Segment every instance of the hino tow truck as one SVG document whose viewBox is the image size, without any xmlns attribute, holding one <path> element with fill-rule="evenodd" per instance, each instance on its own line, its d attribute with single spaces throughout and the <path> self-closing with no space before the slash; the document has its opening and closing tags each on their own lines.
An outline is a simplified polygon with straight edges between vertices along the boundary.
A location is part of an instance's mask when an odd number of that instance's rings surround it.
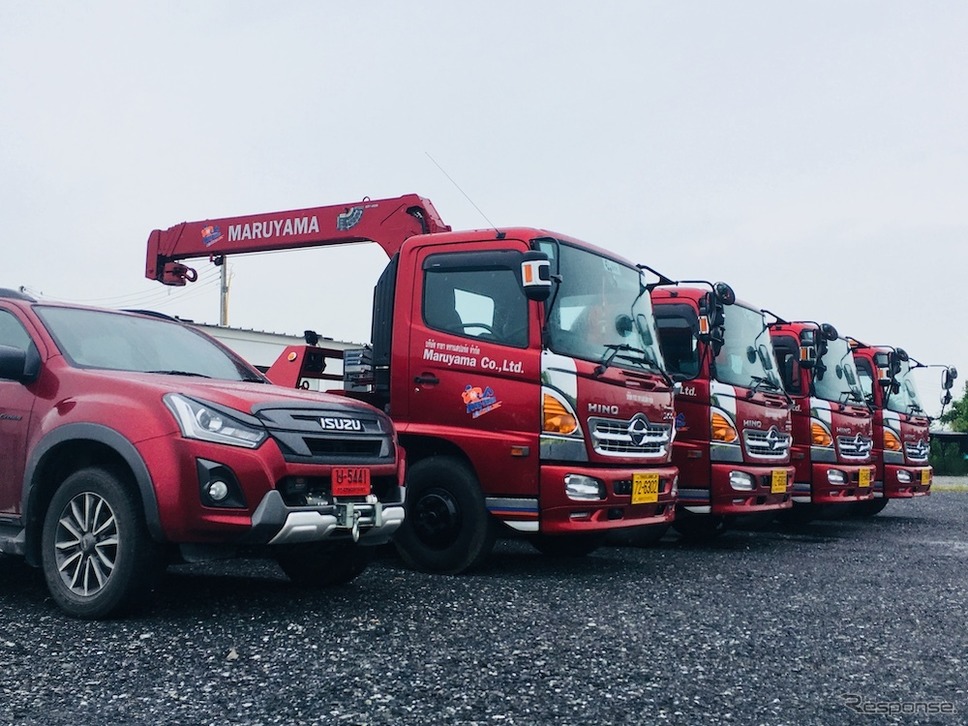
<svg viewBox="0 0 968 726">
<path fill-rule="evenodd" d="M 923 407 L 912 373 L 918 368 L 941 367 L 943 396 L 950 402 L 950 391 L 958 372 L 950 366 L 928 366 L 913 359 L 902 349 L 889 346 L 871 346 L 850 338 L 861 387 L 873 413 L 873 455 L 876 468 L 873 500 L 855 505 L 857 513 L 871 515 L 881 512 L 891 499 L 905 499 L 929 495 L 934 472 L 929 463 L 930 446 L 929 435 L 930 418 Z"/>
<path fill-rule="evenodd" d="M 528 537 L 541 552 L 577 556 L 593 550 L 609 531 L 668 523 L 674 517 L 678 474 L 671 461 L 674 430 L 673 385 L 664 372 L 649 295 L 641 270 L 628 260 L 574 238 L 541 229 L 517 227 L 453 232 L 424 197 L 408 195 L 397 198 L 187 223 L 150 233 L 145 275 L 168 285 L 184 285 L 198 277 L 186 259 L 363 242 L 377 242 L 391 259 L 375 286 L 370 345 L 346 358 L 344 394 L 376 405 L 391 416 L 408 455 L 406 518 L 394 540 L 403 559 L 414 568 L 455 574 L 472 568 L 486 558 L 501 527 Z M 269 373 L 272 380 L 292 386 L 320 373 L 322 352 L 297 346 L 286 351 Z M 340 304 L 320 298 L 320 306 Z"/>
<path fill-rule="evenodd" d="M 766 319 L 760 309 L 736 300 L 732 289 L 723 283 L 696 288 L 665 279 L 651 291 L 663 358 L 672 379 L 680 383 L 677 395 L 676 437 L 672 459 L 680 471 L 679 499 L 674 527 L 684 536 L 696 538 L 716 535 L 737 520 L 772 519 L 776 512 L 791 508 L 794 473 L 790 457 L 792 437 L 791 401 L 781 383 Z"/>
<path fill-rule="evenodd" d="M 791 322 L 778 318 L 769 326 L 785 389 L 793 400 L 793 431 L 792 462 L 795 468 L 793 518 L 803 521 L 818 516 L 835 516 L 849 513 L 851 503 L 872 500 L 875 467 L 872 459 L 873 437 L 872 413 L 863 396 L 849 343 L 830 325 L 807 321 Z"/>
</svg>

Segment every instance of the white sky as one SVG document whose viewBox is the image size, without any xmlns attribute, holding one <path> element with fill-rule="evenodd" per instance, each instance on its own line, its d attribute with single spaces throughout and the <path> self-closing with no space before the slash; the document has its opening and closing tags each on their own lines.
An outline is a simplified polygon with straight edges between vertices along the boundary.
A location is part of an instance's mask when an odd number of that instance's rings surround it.
<svg viewBox="0 0 968 726">
<path fill-rule="evenodd" d="M 284 210 L 416 193 L 431 199 L 446 222 L 458 230 L 489 225 L 427 156 L 431 155 L 497 226 L 532 225 L 576 236 L 662 270 L 673 278 L 726 279 L 741 297 L 790 319 L 823 320 L 864 341 L 902 346 L 922 362 L 956 364 L 968 376 L 966 245 L 968 220 L 968 4 L 960 0 L 785 2 L 521 2 L 36 2 L 9 0 L 0 4 L 0 215 L 4 269 L 0 283 L 50 297 L 112 306 L 150 307 L 204 322 L 218 322 L 217 272 L 206 260 L 197 264 L 203 283 L 177 291 L 143 279 L 148 232 L 190 220 Z M 367 341 L 372 288 L 386 260 L 377 246 L 241 257 L 231 261 L 230 325 L 292 334 L 310 328 L 340 339 Z M 918 378 L 930 412 L 937 413 L 940 372 Z"/>
</svg>

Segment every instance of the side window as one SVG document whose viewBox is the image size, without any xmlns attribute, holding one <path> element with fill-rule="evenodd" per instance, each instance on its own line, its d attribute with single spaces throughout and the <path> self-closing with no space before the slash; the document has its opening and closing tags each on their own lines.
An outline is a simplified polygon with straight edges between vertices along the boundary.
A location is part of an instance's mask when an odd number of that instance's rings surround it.
<svg viewBox="0 0 968 726">
<path fill-rule="evenodd" d="M 873 370 L 870 361 L 864 358 L 858 357 L 854 359 L 858 375 L 858 382 L 862 390 L 866 400 L 871 403 L 874 400 L 873 389 Z"/>
<path fill-rule="evenodd" d="M 422 310 L 424 321 L 430 328 L 474 339 L 487 340 L 516 347 L 528 347 L 528 303 L 518 281 L 517 269 L 482 265 L 475 268 L 472 255 L 460 253 L 461 267 L 450 267 L 444 262 L 425 269 Z M 434 255 L 433 259 L 446 258 L 448 255 Z"/>
<path fill-rule="evenodd" d="M 697 345 L 698 316 L 691 306 L 683 304 L 656 305 L 654 309 L 661 351 L 667 370 L 674 380 L 688 380 L 696 377 L 699 372 L 699 353 Z"/>
<path fill-rule="evenodd" d="M 12 314 L 4 310 L 0 310 L 0 345 L 12 347 L 26 351 L 31 344 L 31 340 L 29 335 L 18 319 Z"/>
<path fill-rule="evenodd" d="M 800 381 L 799 346 L 792 338 L 785 337 L 773 338 L 773 345 L 785 389 L 790 393 L 798 394 L 802 393 Z"/>
</svg>

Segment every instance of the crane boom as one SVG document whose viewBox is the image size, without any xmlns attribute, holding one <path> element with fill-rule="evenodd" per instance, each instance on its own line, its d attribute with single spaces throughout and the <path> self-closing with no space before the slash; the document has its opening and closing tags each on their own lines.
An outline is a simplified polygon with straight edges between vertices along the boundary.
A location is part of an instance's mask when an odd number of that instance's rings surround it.
<svg viewBox="0 0 968 726">
<path fill-rule="evenodd" d="M 390 257 L 394 255 L 406 239 L 415 235 L 450 231 L 429 200 L 410 193 L 397 198 L 375 200 L 365 199 L 355 203 L 183 223 L 164 230 L 152 230 L 147 243 L 146 277 L 167 285 L 182 286 L 196 279 L 197 273 L 180 260 L 235 254 L 370 242 L 378 243 Z"/>
</svg>

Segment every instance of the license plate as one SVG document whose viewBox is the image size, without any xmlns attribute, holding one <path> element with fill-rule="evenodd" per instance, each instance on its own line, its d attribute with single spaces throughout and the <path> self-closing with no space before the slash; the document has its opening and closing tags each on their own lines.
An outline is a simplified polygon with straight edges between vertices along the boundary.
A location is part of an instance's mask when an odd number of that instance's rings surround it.
<svg viewBox="0 0 968 726">
<path fill-rule="evenodd" d="M 865 487 L 869 487 L 871 483 L 871 469 L 860 469 L 859 472 L 859 487 L 863 488 Z"/>
<path fill-rule="evenodd" d="M 771 494 L 781 494 L 786 493 L 787 487 L 787 476 L 788 472 L 785 470 L 774 470 L 772 473 L 771 488 Z"/>
<path fill-rule="evenodd" d="M 337 497 L 354 496 L 365 496 L 371 494 L 370 469 L 363 467 L 333 467 L 331 475 L 331 487 L 332 495 Z"/>
<path fill-rule="evenodd" d="M 656 473 L 649 474 L 635 473 L 632 479 L 632 488 L 631 503 L 635 504 L 656 503 L 658 500 L 659 482 L 659 475 Z"/>
<path fill-rule="evenodd" d="M 927 485 L 931 483 L 931 469 L 923 469 L 920 475 L 921 485 Z"/>
</svg>

